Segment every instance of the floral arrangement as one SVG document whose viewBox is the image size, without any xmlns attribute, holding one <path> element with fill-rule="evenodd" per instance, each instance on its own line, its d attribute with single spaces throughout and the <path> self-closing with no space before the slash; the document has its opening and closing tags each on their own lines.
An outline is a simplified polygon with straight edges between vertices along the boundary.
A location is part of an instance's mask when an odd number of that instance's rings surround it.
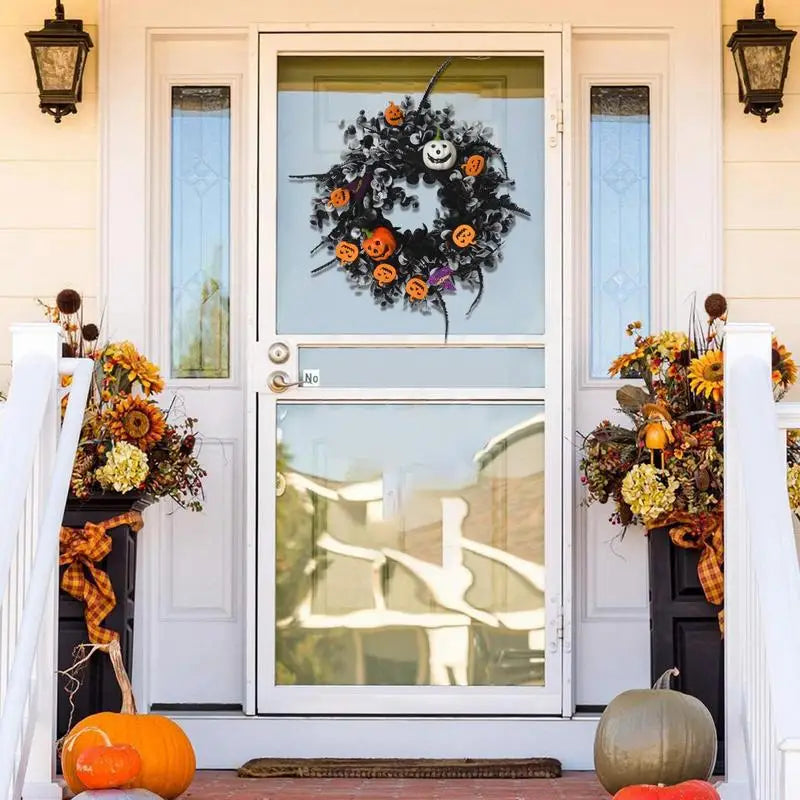
<svg viewBox="0 0 800 800">
<path fill-rule="evenodd" d="M 195 456 L 197 436 L 195 432 L 196 418 L 178 418 L 175 401 L 164 411 L 154 399 L 166 387 L 157 367 L 137 351 L 130 341 L 100 344 L 100 329 L 96 324 L 83 322 L 81 296 L 73 289 L 63 289 L 57 296 L 55 306 L 51 307 L 39 301 L 49 319 L 61 326 L 64 332 L 63 353 L 65 357 L 86 357 L 95 360 L 95 368 L 71 480 L 71 491 L 77 497 L 86 498 L 95 491 L 112 491 L 124 494 L 136 490 L 157 499 L 169 497 L 182 507 L 197 511 L 202 510 L 202 481 L 206 474 Z M 61 382 L 66 387 L 72 379 L 66 376 Z"/>
<path fill-rule="evenodd" d="M 724 323 L 727 317 L 727 301 L 721 294 L 711 294 L 704 303 L 708 324 L 701 324 L 694 313 L 690 333 L 668 331 L 644 337 L 639 321 L 628 325 L 627 332 L 634 340 L 634 349 L 613 361 L 608 375 L 642 379 L 644 386 L 625 385 L 617 391 L 618 408 L 631 424 L 621 425 L 604 420 L 582 440 L 583 456 L 580 465 L 587 504 L 613 502 L 612 522 L 623 525 L 642 524 L 651 529 L 679 521 L 697 533 L 708 528 L 709 516 L 721 519 L 723 504 L 723 429 L 722 425 Z M 776 401 L 781 399 L 798 378 L 797 366 L 784 345 L 773 339 L 773 384 Z M 797 443 L 792 436 L 789 448 L 789 489 L 793 507 L 800 510 L 800 462 Z"/>
</svg>

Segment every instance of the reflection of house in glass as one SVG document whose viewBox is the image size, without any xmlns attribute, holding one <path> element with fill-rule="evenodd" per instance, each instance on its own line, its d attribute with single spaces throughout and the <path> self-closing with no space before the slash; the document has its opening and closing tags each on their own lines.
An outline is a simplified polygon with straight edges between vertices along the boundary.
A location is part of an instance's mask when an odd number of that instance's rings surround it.
<svg viewBox="0 0 800 800">
<path fill-rule="evenodd" d="M 346 483 L 286 470 L 287 492 L 278 500 L 278 538 L 287 524 L 280 504 L 292 502 L 294 522 L 284 533 L 283 549 L 303 556 L 297 572 L 306 583 L 289 607 L 280 593 L 298 590 L 298 582 L 278 584 L 277 608 L 287 612 L 277 621 L 277 682 L 384 685 L 543 685 L 544 676 L 544 416 L 538 415 L 497 435 L 474 456 L 474 481 L 458 489 L 421 485 L 412 475 L 381 475 L 370 481 Z"/>
</svg>

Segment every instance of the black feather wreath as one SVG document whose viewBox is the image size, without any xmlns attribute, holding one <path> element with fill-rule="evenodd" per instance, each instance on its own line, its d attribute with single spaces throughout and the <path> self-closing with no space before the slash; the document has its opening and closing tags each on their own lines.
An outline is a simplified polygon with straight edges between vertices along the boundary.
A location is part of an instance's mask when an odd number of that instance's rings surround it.
<svg viewBox="0 0 800 800">
<path fill-rule="evenodd" d="M 426 310 L 429 303 L 445 316 L 445 339 L 450 325 L 444 295 L 460 287 L 478 291 L 468 313 L 472 312 L 484 293 L 484 270 L 496 267 L 501 246 L 517 215 L 530 215 L 512 200 L 507 190 L 513 186 L 501 150 L 489 141 L 493 131 L 479 122 L 468 124 L 455 120 L 452 106 L 434 110 L 429 99 L 436 82 L 453 60 L 449 58 L 435 72 L 418 107 L 408 95 L 397 106 L 394 102 L 374 117 L 361 110 L 353 124 L 343 123 L 346 148 L 341 161 L 322 174 L 290 176 L 296 179 L 314 179 L 317 194 L 312 201 L 311 226 L 323 234 L 311 254 L 327 248 L 328 259 L 311 271 L 316 274 L 335 266 L 343 270 L 353 288 L 368 291 L 383 308 L 402 300 L 407 306 Z M 407 190 L 420 182 L 438 185 L 437 194 L 440 206 L 431 222 L 413 230 L 399 230 L 392 225 L 390 214 L 395 207 L 417 209 L 418 197 Z"/>
</svg>

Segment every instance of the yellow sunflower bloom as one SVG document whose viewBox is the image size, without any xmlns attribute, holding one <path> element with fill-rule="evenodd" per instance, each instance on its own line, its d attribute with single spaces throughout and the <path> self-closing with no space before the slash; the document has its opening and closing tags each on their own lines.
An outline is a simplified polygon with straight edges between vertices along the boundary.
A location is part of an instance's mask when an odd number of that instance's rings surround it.
<svg viewBox="0 0 800 800">
<path fill-rule="evenodd" d="M 798 377 L 798 369 L 791 352 L 788 351 L 785 345 L 780 344 L 774 337 L 772 343 L 772 352 L 773 382 L 787 388 L 795 383 Z"/>
<path fill-rule="evenodd" d="M 139 353 L 130 341 L 123 342 L 110 345 L 106 350 L 105 355 L 108 360 L 107 362 L 120 367 L 127 375 L 128 380 L 132 383 L 138 381 L 146 395 L 163 391 L 164 387 L 164 382 L 159 373 L 158 367 Z"/>
<path fill-rule="evenodd" d="M 126 395 L 119 398 L 106 414 L 106 421 L 112 436 L 116 439 L 128 442 L 145 451 L 149 449 L 163 438 L 165 430 L 165 419 L 160 409 L 152 403 L 139 396 Z"/>
<path fill-rule="evenodd" d="M 608 371 L 609 376 L 613 376 L 619 374 L 624 369 L 641 358 L 641 354 L 637 349 L 637 351 L 619 356 L 618 358 L 613 361 Z"/>
<path fill-rule="evenodd" d="M 697 395 L 706 397 L 718 402 L 722 399 L 723 389 L 723 352 L 715 350 L 710 350 L 703 355 L 691 361 L 688 372 L 691 390 Z"/>
</svg>

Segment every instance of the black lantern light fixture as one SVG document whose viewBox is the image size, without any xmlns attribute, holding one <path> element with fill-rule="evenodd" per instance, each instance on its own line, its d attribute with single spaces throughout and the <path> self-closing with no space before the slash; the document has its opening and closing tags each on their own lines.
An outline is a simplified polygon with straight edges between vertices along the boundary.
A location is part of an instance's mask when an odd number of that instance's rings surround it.
<svg viewBox="0 0 800 800">
<path fill-rule="evenodd" d="M 787 76 L 792 43 L 797 31 L 778 29 L 774 19 L 765 19 L 765 8 L 763 0 L 758 0 L 755 10 L 755 19 L 739 20 L 736 32 L 731 35 L 728 45 L 732 52 L 738 77 L 740 101 L 745 104 L 744 112 L 760 116 L 762 123 L 766 122 L 768 116 L 779 113 L 781 107 L 785 81 Z"/>
<path fill-rule="evenodd" d="M 31 48 L 39 91 L 41 112 L 54 116 L 56 123 L 60 123 L 62 116 L 77 112 L 76 104 L 82 100 L 82 81 L 89 50 L 93 45 L 90 35 L 83 30 L 83 21 L 66 19 L 62 0 L 56 0 L 55 19 L 46 19 L 42 30 L 25 33 Z"/>
</svg>

